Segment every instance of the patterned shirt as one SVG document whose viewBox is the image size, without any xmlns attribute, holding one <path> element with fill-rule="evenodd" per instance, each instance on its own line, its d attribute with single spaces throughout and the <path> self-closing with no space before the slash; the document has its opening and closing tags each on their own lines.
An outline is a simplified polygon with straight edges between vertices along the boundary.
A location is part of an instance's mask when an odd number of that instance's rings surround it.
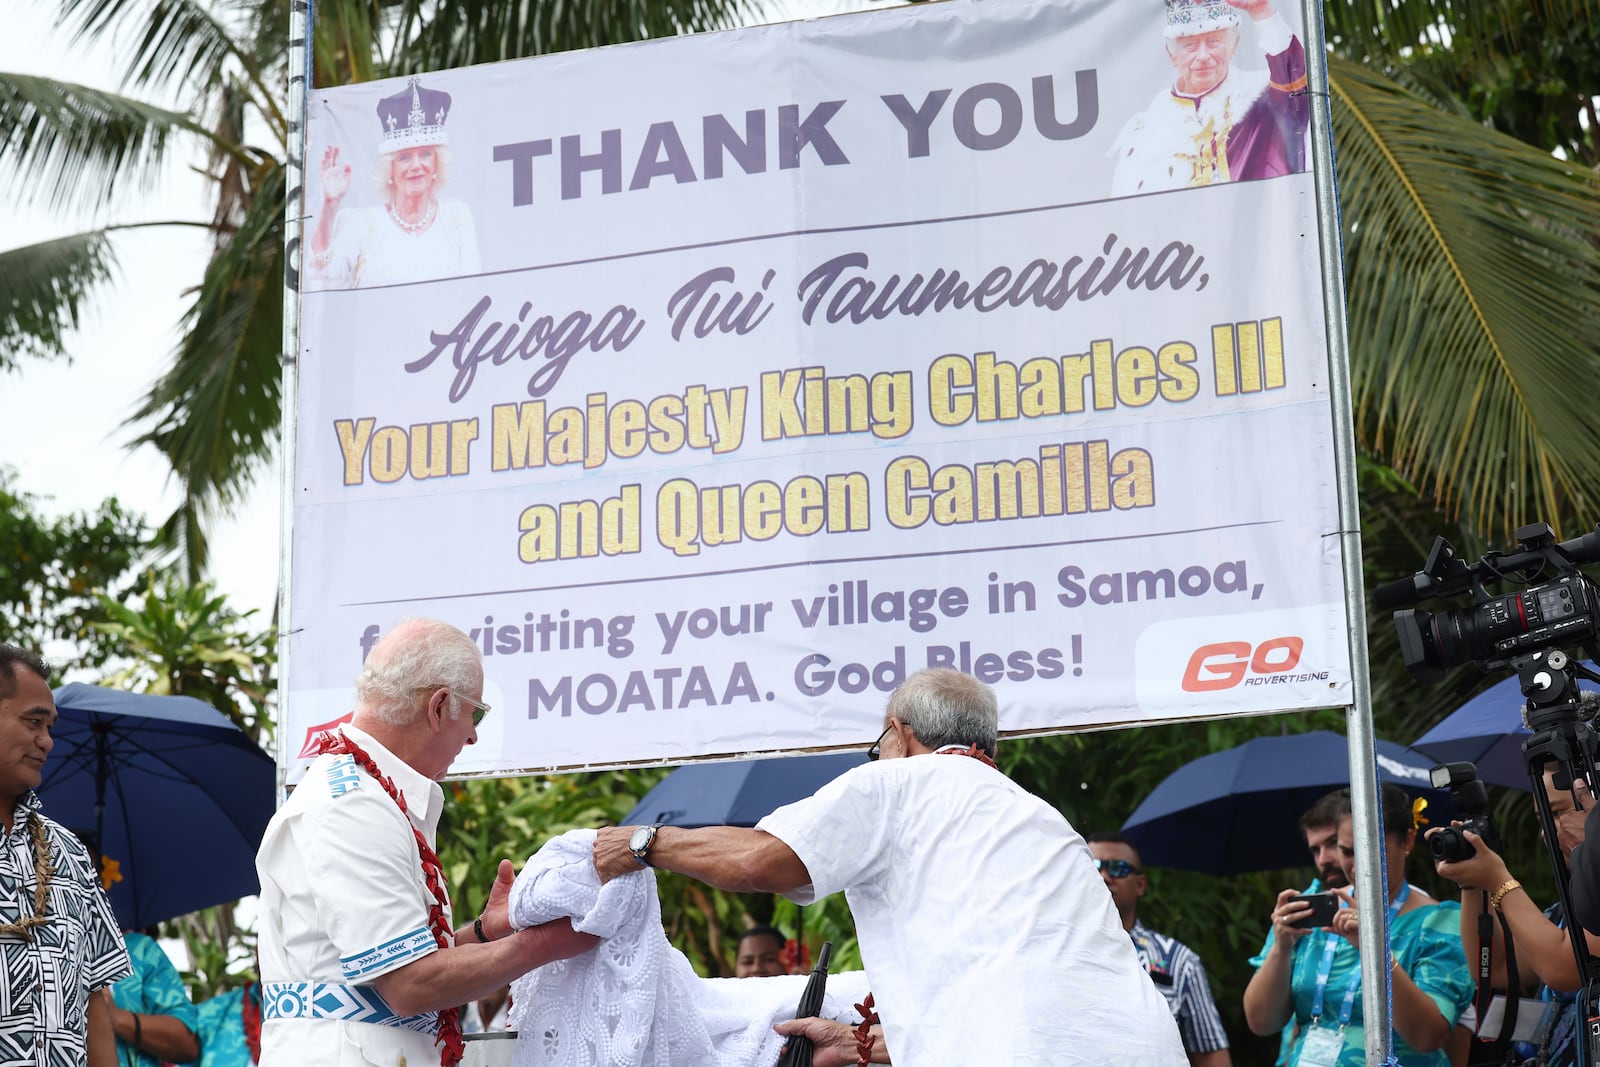
<svg viewBox="0 0 1600 1067">
<path fill-rule="evenodd" d="M 1463 1009 L 1472 1001 L 1474 989 L 1460 941 L 1459 925 L 1460 907 L 1453 901 L 1423 906 L 1395 916 L 1390 929 L 1391 948 L 1396 961 L 1423 993 L 1432 999 L 1449 1027 L 1453 1027 Z M 1296 1067 L 1313 1019 L 1314 992 L 1325 946 L 1332 943 L 1334 952 L 1325 989 L 1324 1014 L 1318 1025 L 1337 1026 L 1346 989 L 1355 981 L 1360 969 L 1359 953 L 1346 939 L 1321 928 L 1300 937 L 1294 949 L 1290 988 L 1298 1035 L 1290 1052 L 1289 1067 Z M 1362 1009 L 1365 991 L 1356 987 L 1350 1024 L 1343 1028 L 1338 1067 L 1361 1067 L 1366 1063 Z M 1402 1067 L 1449 1067 L 1448 1053 L 1442 1049 L 1426 1053 L 1412 1049 L 1399 1034 L 1392 1034 L 1393 1055 Z"/>
<path fill-rule="evenodd" d="M 196 1011 L 178 971 L 154 939 L 140 933 L 129 932 L 123 935 L 134 973 L 116 983 L 112 990 L 116 1007 L 142 1015 L 165 1015 L 177 1018 L 192 1034 L 197 1031 Z M 118 1039 L 118 1055 L 120 1067 L 159 1067 L 160 1059 L 126 1044 Z"/>
<path fill-rule="evenodd" d="M 1136 920 L 1130 934 L 1141 962 L 1165 999 L 1178 1026 L 1185 1050 L 1192 1055 L 1228 1048 L 1228 1039 L 1214 1001 L 1205 969 L 1199 957 L 1189 948 L 1175 939 L 1151 930 Z"/>
<path fill-rule="evenodd" d="M 33 914 L 36 879 L 34 847 L 28 827 L 35 815 L 42 824 L 55 872 L 50 881 L 44 916 L 50 921 L 31 930 L 31 939 L 12 934 L 0 935 L 0 1065 L 7 1067 L 66 1067 L 87 1062 L 87 1012 L 90 994 L 129 973 L 130 965 L 114 916 L 85 847 L 71 833 L 42 815 L 39 799 L 30 790 L 17 802 L 12 830 L 0 837 L 0 921 L 11 922 Z"/>
<path fill-rule="evenodd" d="M 242 1007 L 247 987 L 240 987 L 225 992 L 203 1002 L 197 1008 L 201 1052 L 200 1067 L 250 1067 L 255 1061 L 251 1055 L 244 1031 Z M 260 985 L 253 982 L 248 984 L 248 992 L 260 1011 Z"/>
</svg>

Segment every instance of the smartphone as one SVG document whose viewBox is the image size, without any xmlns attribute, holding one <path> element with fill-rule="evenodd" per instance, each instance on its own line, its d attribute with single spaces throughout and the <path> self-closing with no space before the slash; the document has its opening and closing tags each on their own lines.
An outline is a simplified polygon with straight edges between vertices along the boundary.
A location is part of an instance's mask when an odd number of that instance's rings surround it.
<svg viewBox="0 0 1600 1067">
<path fill-rule="evenodd" d="M 1340 907 L 1339 897 L 1332 892 L 1315 893 L 1293 897 L 1291 902 L 1304 902 L 1311 905 L 1311 911 L 1301 918 L 1289 924 L 1292 928 L 1309 929 L 1328 925 Z"/>
</svg>

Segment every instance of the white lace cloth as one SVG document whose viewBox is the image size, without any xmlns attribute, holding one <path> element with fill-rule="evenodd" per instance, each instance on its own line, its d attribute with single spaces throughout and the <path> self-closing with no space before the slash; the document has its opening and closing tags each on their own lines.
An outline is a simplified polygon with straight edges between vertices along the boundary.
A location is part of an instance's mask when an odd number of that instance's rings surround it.
<svg viewBox="0 0 1600 1067">
<path fill-rule="evenodd" d="M 522 928 L 569 916 L 575 929 L 601 937 L 596 950 L 533 970 L 513 983 L 511 1025 L 519 1032 L 512 1067 L 768 1067 L 775 1063 L 784 1039 L 772 1029 L 774 1023 L 792 1018 L 808 977 L 804 975 L 741 979 L 703 979 L 665 937 L 653 870 L 642 869 L 601 886 L 592 860 L 594 830 L 573 830 L 546 843 L 529 861 L 517 878 L 510 897 L 511 925 Z M 830 975 L 821 1016 L 855 1025 L 861 1019 L 853 1008 L 869 991 L 865 973 L 859 971 Z"/>
</svg>

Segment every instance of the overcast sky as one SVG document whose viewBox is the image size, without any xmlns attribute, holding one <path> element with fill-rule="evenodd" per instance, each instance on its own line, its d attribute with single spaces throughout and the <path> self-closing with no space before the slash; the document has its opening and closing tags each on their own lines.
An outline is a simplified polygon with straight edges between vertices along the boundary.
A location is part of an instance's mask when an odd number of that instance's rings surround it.
<svg viewBox="0 0 1600 1067">
<path fill-rule="evenodd" d="M 130 452 L 125 446 L 132 435 L 121 425 L 169 361 L 188 299 L 184 291 L 200 281 L 209 243 L 203 230 L 177 227 L 123 233 L 115 242 L 120 269 L 115 283 L 101 289 L 82 329 L 68 341 L 71 363 L 28 363 L 21 373 L 0 375 L 0 464 L 17 469 L 21 489 L 42 496 L 47 513 L 92 509 L 110 495 L 157 524 L 175 507 L 179 495 L 161 458 L 149 447 Z M 239 610 L 260 609 L 260 620 L 269 619 L 278 581 L 278 471 L 270 467 L 262 470 L 251 496 L 236 517 L 213 527 L 211 576 Z M 18 0 L 0 0 L 0 70 L 42 75 L 101 88 L 115 88 L 114 66 L 107 49 L 74 46 L 51 23 L 55 4 Z M 151 189 L 124 189 L 109 213 L 117 221 L 156 219 L 205 220 L 210 208 L 206 183 L 190 168 L 201 161 L 174 152 L 163 176 Z M 0 250 L 80 231 L 102 221 L 87 215 L 51 216 L 42 205 L 26 205 L 19 189 L 0 188 Z M 869 0 L 768 0 L 769 21 L 889 6 Z"/>
</svg>

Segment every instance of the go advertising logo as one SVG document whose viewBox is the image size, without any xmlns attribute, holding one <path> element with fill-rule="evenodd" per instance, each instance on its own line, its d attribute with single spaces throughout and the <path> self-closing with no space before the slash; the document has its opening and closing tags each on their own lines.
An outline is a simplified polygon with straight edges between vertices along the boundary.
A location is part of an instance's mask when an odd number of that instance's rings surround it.
<svg viewBox="0 0 1600 1067">
<path fill-rule="evenodd" d="M 1142 632 L 1136 645 L 1136 691 L 1141 710 L 1150 715 L 1209 713 L 1231 710 L 1245 712 L 1340 705 L 1348 702 L 1350 675 L 1342 605 L 1335 603 L 1298 609 L 1161 621 Z"/>
</svg>

